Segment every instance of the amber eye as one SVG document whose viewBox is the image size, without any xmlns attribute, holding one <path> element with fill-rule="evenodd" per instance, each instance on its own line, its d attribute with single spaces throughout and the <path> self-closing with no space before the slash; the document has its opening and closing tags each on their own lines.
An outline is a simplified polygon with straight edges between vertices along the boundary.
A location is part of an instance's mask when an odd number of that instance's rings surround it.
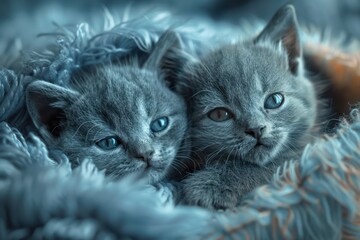
<svg viewBox="0 0 360 240">
<path fill-rule="evenodd" d="M 233 115 L 228 109 L 224 108 L 216 108 L 208 112 L 208 117 L 212 120 L 217 122 L 221 122 L 226 121 L 234 117 L 233 116 Z"/>
</svg>

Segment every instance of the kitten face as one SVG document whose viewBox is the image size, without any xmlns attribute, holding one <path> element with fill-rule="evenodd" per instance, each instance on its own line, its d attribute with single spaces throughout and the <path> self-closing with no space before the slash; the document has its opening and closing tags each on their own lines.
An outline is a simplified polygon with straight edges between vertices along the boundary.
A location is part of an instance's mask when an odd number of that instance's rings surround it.
<svg viewBox="0 0 360 240">
<path fill-rule="evenodd" d="M 302 54 L 295 12 L 293 7 L 288 5 L 280 9 L 269 22 L 262 32 L 249 41 L 221 47 L 196 61 L 189 61 L 181 65 L 181 70 L 175 74 L 176 85 L 175 89 L 185 96 L 188 102 L 192 125 L 191 131 L 194 156 L 198 156 L 207 163 L 232 161 L 237 162 L 242 162 L 246 161 L 260 165 L 264 165 L 272 161 L 281 161 L 296 156 L 298 150 L 302 149 L 305 141 L 314 125 L 316 117 L 316 100 L 314 86 L 304 75 L 304 71 L 302 67 Z"/>
<path fill-rule="evenodd" d="M 294 73 L 290 70 L 288 54 L 281 48 L 267 42 L 258 43 L 248 42 L 224 47 L 206 56 L 197 63 L 192 64 L 187 67 L 187 86 L 192 90 L 189 99 L 190 111 L 192 115 L 192 142 L 194 151 L 204 153 L 207 157 L 207 162 L 235 160 L 239 162 L 246 161 L 262 165 L 266 164 L 271 161 L 275 161 L 286 153 L 294 153 L 300 148 L 305 137 L 309 137 L 309 130 L 313 125 L 316 117 L 315 106 L 316 100 L 313 86 L 300 72 Z"/>
<path fill-rule="evenodd" d="M 32 86 L 29 91 L 34 92 L 32 88 L 41 89 L 49 88 L 47 92 L 54 91 L 62 95 L 63 99 L 58 99 L 50 105 L 61 108 L 62 114 L 56 114 L 55 118 L 59 120 L 56 125 L 51 126 L 51 120 L 47 126 L 52 133 L 53 145 L 61 148 L 75 164 L 79 160 L 90 157 L 99 169 L 105 169 L 107 174 L 118 177 L 131 173 L 139 173 L 144 175 L 151 183 L 162 178 L 175 156 L 183 138 L 186 128 L 185 104 L 180 97 L 168 89 L 164 82 L 159 80 L 156 73 L 134 67 L 114 66 L 109 65 L 96 67 L 93 74 L 82 72 L 79 79 L 74 79 L 73 93 L 71 97 L 59 92 L 68 90 L 51 89 L 51 85 L 40 81 Z"/>
<path fill-rule="evenodd" d="M 111 63 L 100 66 L 92 66 L 73 73 L 72 80 L 69 86 L 65 88 L 42 81 L 37 81 L 29 85 L 26 91 L 26 97 L 28 112 L 41 135 L 50 146 L 60 148 L 68 155 L 75 166 L 85 158 L 91 158 L 98 168 L 105 170 L 107 174 L 117 178 L 132 173 L 140 174 L 147 178 L 149 182 L 155 182 L 164 176 L 175 157 L 182 143 L 187 128 L 186 109 L 184 99 L 169 89 L 168 84 L 164 79 L 159 67 L 171 47 L 179 44 L 179 39 L 174 32 L 165 32 L 160 38 L 148 58 L 140 68 L 138 61 L 119 64 Z"/>
<path fill-rule="evenodd" d="M 106 67 L 98 70 L 94 76 L 85 76 L 90 81 L 96 81 L 103 84 L 99 84 L 80 90 L 82 97 L 67 109 L 66 116 L 69 123 L 60 140 L 62 147 L 67 151 L 69 155 L 74 157 L 90 155 L 99 169 L 105 169 L 108 174 L 119 176 L 133 172 L 142 172 L 152 181 L 157 180 L 163 176 L 171 162 L 175 157 L 186 129 L 185 107 L 182 99 L 168 89 L 153 73 L 132 68 Z"/>
</svg>

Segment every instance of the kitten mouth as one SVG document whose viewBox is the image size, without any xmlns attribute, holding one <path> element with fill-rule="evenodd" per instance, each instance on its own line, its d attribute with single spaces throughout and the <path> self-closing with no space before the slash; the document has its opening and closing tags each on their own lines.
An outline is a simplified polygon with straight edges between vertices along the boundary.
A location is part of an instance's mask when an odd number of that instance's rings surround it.
<svg viewBox="0 0 360 240">
<path fill-rule="evenodd" d="M 262 163 L 265 158 L 266 160 L 271 153 L 272 151 L 272 146 L 269 144 L 265 144 L 264 142 L 258 141 L 257 142 L 253 144 L 253 146 L 246 154 L 244 158 L 244 160 L 250 162 L 250 163 L 258 165 Z"/>
<path fill-rule="evenodd" d="M 261 141 L 257 141 L 253 148 L 251 149 L 257 151 L 261 150 L 260 151 L 264 150 L 268 150 L 272 147 L 268 144 L 265 144 L 265 143 Z"/>
<path fill-rule="evenodd" d="M 150 163 L 149 161 L 146 166 L 144 171 L 154 171 L 159 172 L 164 170 L 162 167 L 156 166 L 155 165 Z"/>
<path fill-rule="evenodd" d="M 254 150 L 256 148 L 265 147 L 269 147 L 269 146 L 260 141 L 257 141 L 254 147 L 253 146 Z"/>
<path fill-rule="evenodd" d="M 272 146 L 273 142 L 266 138 L 266 139 L 261 138 L 257 140 L 253 148 L 260 148 L 258 147 L 270 148 Z"/>
</svg>

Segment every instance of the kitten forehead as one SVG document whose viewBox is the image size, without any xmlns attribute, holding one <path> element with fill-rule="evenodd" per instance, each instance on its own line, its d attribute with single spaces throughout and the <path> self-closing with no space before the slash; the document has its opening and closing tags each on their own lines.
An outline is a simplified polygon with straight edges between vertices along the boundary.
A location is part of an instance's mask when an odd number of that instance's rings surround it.
<svg viewBox="0 0 360 240">
<path fill-rule="evenodd" d="M 287 53 L 277 44 L 271 44 L 265 41 L 260 43 L 244 42 L 225 46 L 218 50 L 213 52 L 202 58 L 200 62 L 193 64 L 189 70 L 192 71 L 191 76 L 195 76 L 187 83 L 193 88 L 193 103 L 197 107 L 198 113 L 204 114 L 217 107 L 225 107 L 230 109 L 240 117 L 249 112 L 258 110 L 262 111 L 265 101 L 270 94 L 279 92 L 284 94 L 288 98 L 294 99 L 294 103 L 305 104 L 304 95 L 307 91 L 311 96 L 312 90 L 310 82 L 302 75 L 294 76 L 289 70 Z"/>
<path fill-rule="evenodd" d="M 220 89 L 226 86 L 230 87 L 239 91 L 246 89 L 248 91 L 244 94 L 249 94 L 249 91 L 259 91 L 264 92 L 281 87 L 292 77 L 288 71 L 286 54 L 285 55 L 275 47 L 265 44 L 255 45 L 251 43 L 242 43 L 235 45 L 229 45 L 220 49 L 210 54 L 204 58 L 201 64 L 197 64 L 197 80 L 195 84 L 195 88 L 203 89 L 207 85 L 211 87 L 215 87 Z M 206 82 L 204 79 L 200 76 L 206 76 Z"/>
<path fill-rule="evenodd" d="M 125 135 L 125 138 L 131 139 L 135 136 L 145 136 L 150 134 L 150 124 L 154 119 L 174 113 L 183 114 L 184 105 L 180 98 L 174 93 L 169 90 L 161 79 L 158 79 L 157 73 L 129 66 L 118 66 L 114 65 L 99 67 L 95 73 L 86 73 L 77 79 L 73 79 L 74 83 L 73 86 L 79 90 L 83 96 L 83 100 L 73 105 L 72 111 L 83 118 L 98 118 L 105 123 L 107 128 L 102 130 L 115 133 L 113 134 Z"/>
</svg>

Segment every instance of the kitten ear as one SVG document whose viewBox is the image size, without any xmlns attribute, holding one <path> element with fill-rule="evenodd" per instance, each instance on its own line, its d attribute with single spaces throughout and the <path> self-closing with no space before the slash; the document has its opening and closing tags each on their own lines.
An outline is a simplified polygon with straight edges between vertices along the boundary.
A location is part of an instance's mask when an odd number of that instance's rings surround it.
<svg viewBox="0 0 360 240">
<path fill-rule="evenodd" d="M 265 28 L 254 41 L 255 43 L 269 40 L 276 44 L 281 43 L 285 49 L 288 55 L 288 62 L 290 70 L 294 75 L 297 75 L 299 68 L 300 60 L 302 53 L 297 20 L 295 10 L 293 6 L 288 4 L 278 10 L 269 22 Z"/>
<path fill-rule="evenodd" d="M 41 81 L 35 81 L 28 86 L 26 90 L 26 101 L 27 107 L 29 114 L 33 121 L 36 127 L 43 136 L 44 138 L 48 138 L 52 139 L 60 136 L 63 129 L 63 125 L 65 121 L 65 114 L 64 109 L 77 99 L 79 96 L 79 94 L 75 92 L 70 90 L 47 82 Z"/>
<path fill-rule="evenodd" d="M 161 36 L 155 47 L 153 51 L 144 65 L 146 68 L 155 69 L 159 72 L 159 74 L 165 81 L 168 87 L 174 91 L 177 79 L 177 72 L 180 71 L 182 65 L 184 61 L 180 52 L 181 48 L 181 41 L 179 35 L 173 31 L 168 30 Z"/>
<path fill-rule="evenodd" d="M 163 60 L 173 48 L 181 47 L 180 46 L 180 39 L 178 35 L 174 32 L 170 30 L 168 30 L 161 36 L 150 55 L 146 61 L 144 65 L 144 68 L 153 69 L 157 69 L 160 65 Z"/>
</svg>

